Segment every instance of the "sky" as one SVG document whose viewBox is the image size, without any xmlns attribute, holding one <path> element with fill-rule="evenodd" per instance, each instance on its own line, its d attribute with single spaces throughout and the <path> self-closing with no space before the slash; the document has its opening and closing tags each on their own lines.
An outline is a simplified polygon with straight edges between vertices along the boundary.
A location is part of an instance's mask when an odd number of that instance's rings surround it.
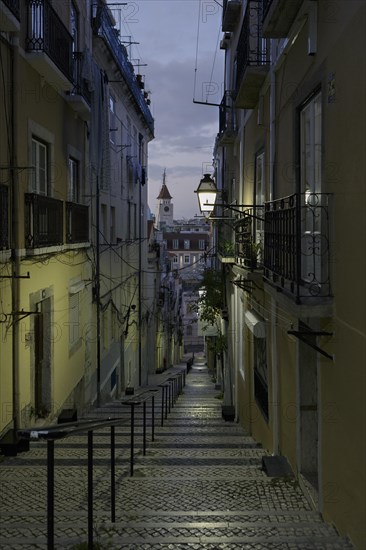
<svg viewBox="0 0 366 550">
<path fill-rule="evenodd" d="M 121 30 L 122 39 L 138 43 L 127 47 L 136 73 L 144 74 L 145 90 L 150 92 L 151 103 L 150 109 L 155 120 L 155 138 L 149 145 L 148 173 L 149 205 L 152 213 L 156 213 L 158 195 L 161 188 L 164 168 L 166 170 L 166 182 L 173 199 L 175 219 L 190 218 L 199 213 L 197 197 L 194 193 L 204 172 L 212 173 L 213 148 L 218 128 L 218 107 L 193 103 L 193 99 L 210 103 L 220 103 L 223 93 L 223 51 L 218 48 L 221 37 L 222 0 L 134 0 L 123 6 L 109 6 Z"/>
</svg>

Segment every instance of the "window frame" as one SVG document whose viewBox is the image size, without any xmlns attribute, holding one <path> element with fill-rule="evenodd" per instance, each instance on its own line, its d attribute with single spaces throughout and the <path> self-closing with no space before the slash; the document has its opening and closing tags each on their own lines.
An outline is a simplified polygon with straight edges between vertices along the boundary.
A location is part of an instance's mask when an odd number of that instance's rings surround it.
<svg viewBox="0 0 366 550">
<path fill-rule="evenodd" d="M 31 178 L 32 184 L 32 192 L 44 196 L 49 196 L 49 144 L 46 142 L 33 135 L 32 134 L 31 143 L 31 156 L 32 174 Z M 44 152 L 44 165 L 42 168 L 40 165 L 40 152 L 42 149 Z M 41 190 L 40 183 L 40 175 L 43 170 L 44 190 Z"/>
</svg>

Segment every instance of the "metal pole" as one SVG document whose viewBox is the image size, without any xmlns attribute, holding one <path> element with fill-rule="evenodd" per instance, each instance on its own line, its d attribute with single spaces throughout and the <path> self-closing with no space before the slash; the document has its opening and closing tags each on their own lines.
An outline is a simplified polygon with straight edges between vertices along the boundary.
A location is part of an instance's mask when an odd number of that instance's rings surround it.
<svg viewBox="0 0 366 550">
<path fill-rule="evenodd" d="M 165 403 L 165 417 L 167 420 L 168 412 L 168 403 L 169 399 L 168 390 L 169 390 L 168 385 L 165 385 L 164 388 L 165 392 L 166 390 Z M 170 413 L 170 409 L 169 407 L 169 411 Z"/>
<path fill-rule="evenodd" d="M 154 432 L 155 414 L 155 397 L 153 394 L 152 399 L 152 441 L 154 441 Z"/>
<path fill-rule="evenodd" d="M 115 495 L 116 497 L 115 490 L 115 426 L 111 426 L 111 522 L 114 523 L 115 521 Z"/>
<path fill-rule="evenodd" d="M 161 410 L 161 426 L 163 426 L 164 422 L 164 404 L 165 406 L 164 400 L 165 394 L 165 390 L 164 386 L 161 386 L 162 392 Z"/>
<path fill-rule="evenodd" d="M 143 456 L 147 455 L 146 454 L 146 401 L 144 401 L 143 404 Z"/>
<path fill-rule="evenodd" d="M 53 550 L 54 546 L 54 440 L 48 440 L 47 443 L 47 546 L 48 550 Z"/>
<path fill-rule="evenodd" d="M 133 476 L 133 466 L 134 442 L 134 403 L 130 403 L 131 409 L 131 424 L 130 445 L 130 474 L 132 478 Z"/>
<path fill-rule="evenodd" d="M 96 310 L 97 346 L 97 406 L 100 407 L 100 397 L 101 375 L 101 345 L 100 338 L 101 340 L 100 304 L 100 211 L 100 194 L 99 175 L 97 175 L 96 184 L 96 257 L 95 294 Z"/>
<path fill-rule="evenodd" d="M 93 550 L 93 433 L 90 429 L 88 432 L 88 550 Z"/>
</svg>

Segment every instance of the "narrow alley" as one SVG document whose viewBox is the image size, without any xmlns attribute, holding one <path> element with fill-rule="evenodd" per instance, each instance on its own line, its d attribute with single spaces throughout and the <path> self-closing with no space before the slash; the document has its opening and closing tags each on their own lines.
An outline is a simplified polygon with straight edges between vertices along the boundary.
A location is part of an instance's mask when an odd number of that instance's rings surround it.
<svg viewBox="0 0 366 550">
<path fill-rule="evenodd" d="M 349 542 L 339 537 L 332 527 L 324 523 L 318 513 L 313 511 L 294 478 L 271 478 L 262 470 L 262 458 L 266 453 L 238 424 L 222 420 L 220 391 L 216 389 L 204 363 L 197 360 L 185 378 L 186 386 L 173 404 L 162 428 L 160 424 L 161 391 L 157 396 L 155 404 L 156 426 L 154 441 L 149 440 L 145 457 L 140 448 L 142 421 L 141 412 L 136 411 L 137 426 L 134 473 L 131 478 L 129 468 L 129 426 L 116 427 L 116 522 L 110 522 L 109 449 L 107 433 L 96 433 L 94 467 L 94 548 L 135 550 L 182 549 L 208 550 L 241 549 L 341 550 L 353 548 Z M 29 452 L 6 458 L 0 463 L 1 498 L 0 505 L 1 518 L 0 547 L 8 550 L 47 549 L 46 492 L 46 444 L 40 441 L 31 443 Z M 87 549 L 87 495 L 86 436 L 80 434 L 55 443 L 55 548 Z M 98 411 L 98 416 L 116 415 L 119 410 L 122 418 L 127 416 L 128 408 L 113 402 Z M 185 368 L 185 363 L 171 369 L 171 375 Z M 163 375 L 155 375 L 153 382 L 159 385 Z M 150 412 L 147 425 L 152 425 Z"/>
</svg>

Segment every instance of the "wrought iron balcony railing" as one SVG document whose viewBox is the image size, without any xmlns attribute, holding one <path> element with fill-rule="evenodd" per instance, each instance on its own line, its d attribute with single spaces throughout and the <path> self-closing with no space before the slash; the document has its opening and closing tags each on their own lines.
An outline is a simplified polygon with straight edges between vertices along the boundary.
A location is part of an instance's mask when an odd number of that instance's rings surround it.
<svg viewBox="0 0 366 550">
<path fill-rule="evenodd" d="M 91 93 L 89 89 L 88 85 L 83 75 L 83 64 L 85 61 L 85 56 L 84 52 L 72 52 L 73 74 L 73 82 L 74 86 L 70 93 L 73 95 L 79 95 L 83 97 L 90 107 L 91 104 Z"/>
<path fill-rule="evenodd" d="M 126 48 L 120 41 L 118 37 L 118 30 L 114 27 L 105 4 L 100 1 L 95 6 L 95 16 L 93 22 L 93 26 L 94 32 L 103 38 L 106 42 L 133 96 L 144 118 L 147 125 L 152 133 L 154 132 L 154 120 L 143 96 L 143 92 L 136 78 L 134 71 L 133 66 L 129 60 Z"/>
<path fill-rule="evenodd" d="M 89 210 L 88 206 L 70 202 L 66 202 L 66 243 L 72 243 L 89 242 Z"/>
<path fill-rule="evenodd" d="M 331 289 L 329 271 L 329 194 L 317 193 L 307 193 L 303 194 L 295 194 L 265 204 L 264 271 L 264 276 L 266 280 L 280 289 L 292 295 L 299 304 L 303 298 L 322 298 L 331 296 Z"/>
<path fill-rule="evenodd" d="M 262 83 L 268 70 L 270 60 L 268 42 L 263 36 L 262 29 L 262 5 L 260 1 L 254 0 L 249 0 L 247 6 L 240 34 L 237 48 L 236 67 L 236 98 L 242 105 L 237 102 L 237 106 L 247 108 L 252 108 L 256 102 L 256 97 Z"/>
<path fill-rule="evenodd" d="M 8 209 L 9 211 L 8 187 L 5 185 L 0 185 L 0 249 L 9 249 L 9 222 Z"/>
<path fill-rule="evenodd" d="M 235 137 L 237 129 L 236 128 L 235 107 L 234 106 L 233 93 L 230 91 L 225 91 L 224 95 L 220 104 L 219 111 L 219 135 L 222 140 L 229 140 Z"/>
<path fill-rule="evenodd" d="M 27 193 L 25 196 L 25 244 L 26 248 L 35 248 L 59 245 L 63 243 L 63 201 L 46 196 L 39 195 L 34 193 Z"/>
<path fill-rule="evenodd" d="M 68 30 L 48 0 L 27 0 L 27 13 L 28 27 L 26 41 L 26 48 L 28 52 L 44 52 L 70 81 L 72 81 L 72 44 L 73 40 Z"/>
<path fill-rule="evenodd" d="M 20 20 L 20 0 L 2 0 L 7 7 L 18 20 Z"/>
</svg>

